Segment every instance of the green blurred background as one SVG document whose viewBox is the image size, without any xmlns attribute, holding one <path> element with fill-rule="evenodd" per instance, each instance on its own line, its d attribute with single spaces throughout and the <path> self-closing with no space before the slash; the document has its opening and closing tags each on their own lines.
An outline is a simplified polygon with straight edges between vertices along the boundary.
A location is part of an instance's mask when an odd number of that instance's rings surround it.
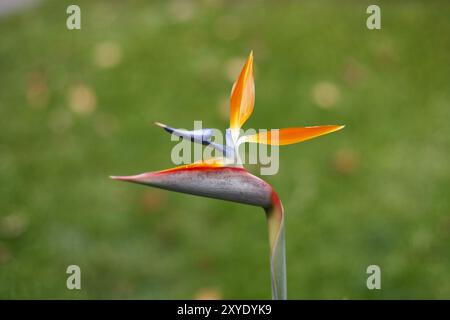
<svg viewBox="0 0 450 320">
<path fill-rule="evenodd" d="M 226 129 L 228 122 L 228 94 L 246 56 L 253 48 L 255 57 L 256 106 L 245 128 L 268 128 L 328 124 L 346 124 L 345 130 L 318 139 L 280 149 L 280 172 L 265 178 L 278 191 L 286 210 L 288 296 L 293 299 L 313 299 L 450 298 L 450 68 L 450 2 L 442 1 L 374 2 L 381 6 L 382 30 L 366 29 L 366 8 L 372 1 L 131 1 L 75 1 L 81 8 L 82 30 L 66 30 L 66 7 L 74 1 L 42 1 L 14 12 L 2 12 L 0 21 L 0 298 L 143 298 L 147 299 L 202 298 L 270 298 L 268 243 L 264 213 L 256 208 L 111 181 L 108 177 L 171 168 L 170 152 L 175 143 L 151 122 L 156 121 L 189 128 L 195 120 L 203 120 L 204 126 Z M 82 291 L 66 289 L 66 266 L 77 263 L 82 269 Z M 366 267 L 374 263 L 382 267 L 382 290 L 366 289 Z"/>
</svg>

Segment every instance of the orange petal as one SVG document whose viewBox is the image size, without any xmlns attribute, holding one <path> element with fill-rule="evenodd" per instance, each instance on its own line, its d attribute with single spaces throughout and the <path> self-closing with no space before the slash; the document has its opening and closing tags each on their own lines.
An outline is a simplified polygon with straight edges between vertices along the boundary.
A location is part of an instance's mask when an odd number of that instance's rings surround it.
<svg viewBox="0 0 450 320">
<path fill-rule="evenodd" d="M 230 103 L 230 129 L 237 129 L 241 127 L 252 114 L 254 107 L 255 92 L 253 70 L 253 52 L 251 52 L 237 80 L 234 84 L 232 89 Z"/>
<path fill-rule="evenodd" d="M 224 162 L 222 158 L 212 158 L 205 160 L 201 160 L 193 163 L 179 166 L 160 171 L 165 173 L 168 172 L 176 171 L 186 169 L 208 169 L 212 168 L 223 167 L 224 166 Z"/>
<path fill-rule="evenodd" d="M 251 142 L 274 145 L 285 145 L 292 144 L 300 142 L 333 132 L 337 131 L 343 128 L 345 126 L 335 125 L 328 125 L 324 126 L 301 127 L 293 128 L 287 128 L 275 130 L 270 130 L 264 133 L 260 133 L 252 135 L 246 136 L 244 140 L 246 142 Z M 278 138 L 277 140 L 276 133 L 273 131 L 278 131 Z"/>
</svg>

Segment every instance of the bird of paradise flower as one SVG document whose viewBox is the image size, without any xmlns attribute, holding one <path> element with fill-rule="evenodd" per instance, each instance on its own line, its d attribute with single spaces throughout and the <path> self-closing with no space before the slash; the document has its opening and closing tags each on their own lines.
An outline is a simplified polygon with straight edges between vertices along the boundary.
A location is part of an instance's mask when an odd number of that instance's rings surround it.
<svg viewBox="0 0 450 320">
<path fill-rule="evenodd" d="M 278 195 L 268 183 L 246 171 L 240 163 L 236 162 L 237 149 L 241 143 L 256 143 L 274 145 L 286 145 L 304 141 L 342 129 L 345 126 L 333 125 L 287 128 L 271 130 L 263 134 L 259 133 L 240 136 L 240 129 L 252 114 L 254 108 L 255 92 L 253 70 L 253 53 L 251 52 L 239 76 L 232 89 L 230 103 L 230 125 L 226 132 L 224 146 L 211 141 L 212 129 L 205 129 L 192 131 L 176 129 L 160 123 L 155 123 L 170 133 L 203 145 L 210 145 L 222 153 L 222 157 L 207 159 L 195 163 L 155 172 L 151 172 L 130 176 L 111 176 L 112 179 L 142 184 L 177 192 L 219 199 L 262 207 L 265 211 L 267 217 L 270 249 L 270 266 L 272 295 L 272 299 L 287 299 L 285 248 L 284 209 Z"/>
</svg>

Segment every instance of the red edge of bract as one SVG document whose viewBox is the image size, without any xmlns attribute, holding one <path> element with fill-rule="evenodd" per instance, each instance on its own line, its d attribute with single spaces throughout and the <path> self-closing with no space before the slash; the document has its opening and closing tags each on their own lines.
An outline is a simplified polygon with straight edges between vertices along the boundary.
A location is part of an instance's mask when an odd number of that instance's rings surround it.
<svg viewBox="0 0 450 320">
<path fill-rule="evenodd" d="M 221 166 L 207 165 L 186 165 L 188 166 L 184 166 L 172 168 L 160 171 L 154 172 L 154 174 L 166 174 L 183 171 L 195 171 L 193 170 L 202 171 L 225 170 L 227 169 L 230 170 L 242 171 L 247 172 L 244 168 L 234 167 Z"/>
<path fill-rule="evenodd" d="M 281 213 L 282 211 L 283 213 L 283 207 L 280 199 L 277 193 L 272 188 L 271 200 L 271 204 L 274 209 L 278 209 L 276 211 Z M 281 219 L 281 214 L 279 218 Z"/>
</svg>

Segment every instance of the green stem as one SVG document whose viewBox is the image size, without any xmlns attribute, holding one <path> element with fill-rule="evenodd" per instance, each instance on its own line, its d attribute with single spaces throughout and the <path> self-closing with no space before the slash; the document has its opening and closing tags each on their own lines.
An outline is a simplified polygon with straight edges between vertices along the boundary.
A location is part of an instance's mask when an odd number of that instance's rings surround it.
<svg viewBox="0 0 450 320">
<path fill-rule="evenodd" d="M 286 267 L 285 246 L 284 214 L 284 210 L 281 202 L 275 192 L 273 192 L 271 206 L 265 209 L 266 213 L 269 234 L 270 254 L 270 261 L 272 292 L 272 300 L 283 300 L 287 299 Z"/>
</svg>

